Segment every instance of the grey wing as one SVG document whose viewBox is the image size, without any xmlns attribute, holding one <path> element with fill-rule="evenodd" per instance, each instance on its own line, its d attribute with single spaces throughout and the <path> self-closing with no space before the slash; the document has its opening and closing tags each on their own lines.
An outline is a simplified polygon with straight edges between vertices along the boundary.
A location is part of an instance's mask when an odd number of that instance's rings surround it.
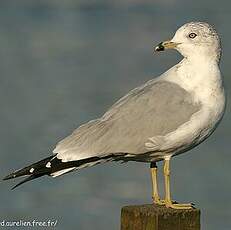
<svg viewBox="0 0 231 230">
<path fill-rule="evenodd" d="M 133 90 L 127 95 L 114 104 L 101 118 L 91 121 L 81 126 L 77 129 L 69 136 L 60 142 L 58 144 L 54 151 L 62 161 L 76 160 L 96 156 L 103 156 L 109 154 L 123 153 L 134 154 L 139 154 L 147 152 L 145 144 L 149 138 L 154 136 L 165 135 L 175 130 L 181 125 L 189 121 L 192 115 L 198 111 L 200 106 L 194 103 L 190 94 L 178 85 L 170 82 L 161 80 L 162 81 L 153 81 Z"/>
</svg>

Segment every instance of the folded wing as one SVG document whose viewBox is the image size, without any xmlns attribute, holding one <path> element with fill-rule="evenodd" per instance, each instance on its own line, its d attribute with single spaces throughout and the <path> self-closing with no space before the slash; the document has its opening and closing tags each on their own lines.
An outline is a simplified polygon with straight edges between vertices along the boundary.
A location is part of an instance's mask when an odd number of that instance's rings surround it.
<svg viewBox="0 0 231 230">
<path fill-rule="evenodd" d="M 60 142 L 58 144 L 54 151 L 58 158 L 64 162 L 83 159 L 96 156 L 105 156 L 109 154 L 125 153 L 132 154 L 141 154 L 147 152 L 145 144 L 149 138 L 154 136 L 165 135 L 175 130 L 181 125 L 190 120 L 191 116 L 200 109 L 200 105 L 196 104 L 190 94 L 177 84 L 162 80 L 157 81 L 153 80 L 140 87 L 133 90 L 128 94 L 116 103 L 100 118 L 89 122 L 81 126 L 70 135 Z"/>
</svg>

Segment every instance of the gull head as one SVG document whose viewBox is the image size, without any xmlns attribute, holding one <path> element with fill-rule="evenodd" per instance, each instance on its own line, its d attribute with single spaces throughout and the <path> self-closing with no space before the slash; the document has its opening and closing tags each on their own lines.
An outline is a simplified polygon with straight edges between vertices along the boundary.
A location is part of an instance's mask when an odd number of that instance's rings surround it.
<svg viewBox="0 0 231 230">
<path fill-rule="evenodd" d="M 207 23 L 203 22 L 192 22 L 185 24 L 177 30 L 175 34 L 171 40 L 166 41 L 162 42 L 157 46 L 155 47 L 155 51 L 163 51 L 166 49 L 175 49 L 179 51 L 183 56 L 190 59 L 191 58 L 206 57 L 206 58 L 210 57 L 212 59 L 219 61 L 220 59 L 221 51 L 220 40 L 218 35 L 216 31 L 212 26 Z"/>
</svg>

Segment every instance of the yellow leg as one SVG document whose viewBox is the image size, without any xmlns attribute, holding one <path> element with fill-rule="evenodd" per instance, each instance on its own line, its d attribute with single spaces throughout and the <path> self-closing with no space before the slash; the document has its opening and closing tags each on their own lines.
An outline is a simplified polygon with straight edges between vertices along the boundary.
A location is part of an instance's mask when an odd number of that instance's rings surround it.
<svg viewBox="0 0 231 230">
<path fill-rule="evenodd" d="M 192 208 L 192 204 L 179 204 L 175 203 L 171 200 L 170 185 L 170 157 L 169 157 L 164 160 L 164 171 L 165 187 L 165 203 L 166 207 L 172 208 L 175 209 L 190 209 Z"/>
<path fill-rule="evenodd" d="M 164 201 L 161 200 L 158 192 L 158 188 L 157 175 L 157 166 L 155 162 L 152 162 L 150 166 L 151 173 L 152 185 L 152 199 L 154 204 L 163 205 L 164 205 Z"/>
</svg>

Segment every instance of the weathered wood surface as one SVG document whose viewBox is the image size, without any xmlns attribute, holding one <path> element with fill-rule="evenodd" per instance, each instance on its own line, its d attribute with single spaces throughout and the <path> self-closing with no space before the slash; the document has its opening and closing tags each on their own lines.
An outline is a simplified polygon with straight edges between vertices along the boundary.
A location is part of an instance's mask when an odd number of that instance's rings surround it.
<svg viewBox="0 0 231 230">
<path fill-rule="evenodd" d="M 196 209 L 184 210 L 176 210 L 169 208 L 164 207 L 166 206 L 159 206 L 151 204 L 146 205 L 132 206 L 126 206 L 122 208 L 121 213 L 121 230 L 200 230 L 200 210 Z"/>
</svg>

